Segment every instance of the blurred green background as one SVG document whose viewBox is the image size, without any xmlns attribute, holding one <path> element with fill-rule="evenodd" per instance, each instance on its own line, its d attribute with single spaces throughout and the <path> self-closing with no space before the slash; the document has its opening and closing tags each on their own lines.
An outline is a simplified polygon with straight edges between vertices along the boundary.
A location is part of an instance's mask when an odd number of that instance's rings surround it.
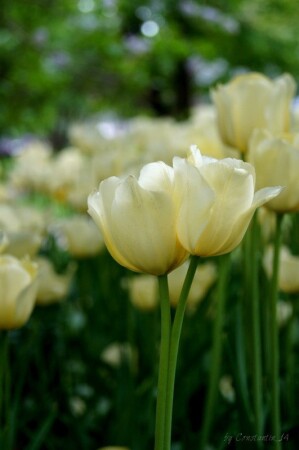
<svg viewBox="0 0 299 450">
<path fill-rule="evenodd" d="M 191 105 L 206 98 L 211 85 L 229 79 L 236 73 L 246 70 L 258 70 L 272 77 L 288 70 L 297 80 L 299 76 L 299 49 L 298 28 L 299 4 L 297 0 L 215 0 L 205 1 L 183 0 L 151 0 L 38 0 L 28 3 L 17 0 L 2 0 L 0 23 L 0 135 L 16 136 L 26 133 L 40 134 L 50 138 L 56 147 L 64 143 L 66 128 L 71 121 L 83 120 L 92 115 L 105 111 L 112 111 L 127 117 L 142 113 L 153 115 L 171 115 L 180 119 L 187 116 Z"/>
</svg>

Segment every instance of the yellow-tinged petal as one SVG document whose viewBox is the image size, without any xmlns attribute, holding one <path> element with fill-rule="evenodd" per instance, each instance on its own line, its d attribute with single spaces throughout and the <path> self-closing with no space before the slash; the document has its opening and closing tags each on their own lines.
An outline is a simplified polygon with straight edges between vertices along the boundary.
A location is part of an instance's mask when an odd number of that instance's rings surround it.
<svg viewBox="0 0 299 450">
<path fill-rule="evenodd" d="M 100 184 L 99 191 L 90 195 L 88 201 L 90 214 L 101 229 L 107 248 L 116 261 L 133 271 L 149 273 L 159 275 L 169 272 L 182 263 L 187 258 L 187 253 L 178 242 L 176 230 L 176 217 L 177 213 L 170 178 L 171 170 L 167 169 L 163 163 L 154 166 L 158 173 L 154 174 L 152 165 L 146 166 L 140 176 L 141 182 L 131 175 L 125 179 L 111 178 L 105 180 Z M 156 189 L 148 189 L 141 186 L 153 187 L 153 183 Z"/>
<path fill-rule="evenodd" d="M 211 188 L 207 183 L 199 171 L 185 159 L 175 158 L 173 163 L 175 171 L 175 195 L 178 208 L 177 229 L 178 237 L 184 248 L 191 252 L 193 251 L 199 238 L 209 219 L 211 208 L 215 198 L 215 194 Z"/>
<path fill-rule="evenodd" d="M 217 86 L 212 92 L 212 98 L 216 107 L 217 113 L 219 131 L 224 142 L 244 152 L 248 151 L 248 145 L 251 134 L 255 128 L 266 128 L 274 132 L 282 132 L 290 130 L 291 108 L 291 100 L 295 94 L 296 88 L 295 81 L 290 75 L 286 74 L 272 80 L 261 74 L 257 73 L 248 73 L 236 77 L 227 84 Z"/>
<path fill-rule="evenodd" d="M 196 244 L 196 252 L 200 252 L 201 255 L 206 255 L 217 254 L 223 246 L 224 243 L 231 234 L 232 229 L 241 216 L 251 207 L 254 195 L 254 181 L 251 173 L 244 168 L 240 168 L 224 160 L 221 162 L 205 166 L 202 172 L 216 192 L 216 199 L 212 209 L 209 221 L 204 231 Z"/>
<path fill-rule="evenodd" d="M 289 293 L 299 293 L 299 280 L 298 276 L 299 268 L 299 255 L 293 255 L 290 251 L 286 246 L 282 246 L 280 252 L 280 258 L 279 271 L 278 282 L 279 288 L 282 292 Z M 268 246 L 265 251 L 263 258 L 263 265 L 267 275 L 270 279 L 272 277 L 273 255 L 273 246 Z"/>
<path fill-rule="evenodd" d="M 98 190 L 88 196 L 88 212 L 91 216 L 101 231 L 103 238 L 108 250 L 115 260 L 120 264 L 135 272 L 137 269 L 135 266 L 128 262 L 118 250 L 114 243 L 113 235 L 111 225 L 111 207 L 115 193 L 116 188 L 122 181 L 116 177 L 111 177 L 101 182 Z"/>
<path fill-rule="evenodd" d="M 177 249 L 175 245 L 176 240 L 175 217 L 175 209 L 173 203 L 169 201 L 169 196 L 162 192 L 157 192 L 147 191 L 140 187 L 134 178 L 130 177 L 124 185 L 116 191 L 116 195 L 112 205 L 111 218 L 113 224 L 115 245 L 119 250 L 137 268 L 141 271 L 156 274 L 156 275 L 165 273 L 173 268 L 173 263 L 176 263 L 176 255 Z"/>
<path fill-rule="evenodd" d="M 192 254 L 203 256 L 212 256 L 226 253 L 232 250 L 239 244 L 245 233 L 254 212 L 256 208 L 278 195 L 281 189 L 276 187 L 263 190 L 255 194 L 255 172 L 253 166 L 240 160 L 228 158 L 221 160 L 201 157 L 199 150 L 192 146 L 191 152 L 187 160 L 175 159 L 174 163 L 177 191 L 177 196 L 179 200 L 178 235 L 182 244 Z"/>
<path fill-rule="evenodd" d="M 37 286 L 36 279 L 37 268 L 36 264 L 26 260 L 21 261 L 14 257 L 9 255 L 4 255 L 0 257 L 0 329 L 10 329 L 20 327 L 26 323 L 33 309 L 35 303 Z"/>
<path fill-rule="evenodd" d="M 145 189 L 155 191 L 159 190 L 163 190 L 170 193 L 173 189 L 174 177 L 174 173 L 173 168 L 169 166 L 163 162 L 154 162 L 146 165 L 141 169 L 139 179 L 138 178 L 139 185 Z"/>
<path fill-rule="evenodd" d="M 252 218 L 255 211 L 259 207 L 270 201 L 277 196 L 278 196 L 283 188 L 279 187 L 268 187 L 260 190 L 256 192 L 253 201 L 252 206 L 236 220 L 236 221 L 227 240 L 223 242 L 223 243 L 217 254 L 223 254 L 231 252 L 235 248 L 239 245 L 243 238 Z"/>
<path fill-rule="evenodd" d="M 286 134 L 277 136 L 273 136 L 269 131 L 261 130 L 255 130 L 250 141 L 250 146 L 248 156 L 249 161 L 254 165 L 256 171 L 257 185 L 258 189 L 266 186 L 277 185 L 284 186 L 284 189 L 279 196 L 270 201 L 266 207 L 278 212 L 290 212 L 299 210 L 299 184 L 298 180 L 299 162 L 299 149 L 298 134 Z"/>
</svg>

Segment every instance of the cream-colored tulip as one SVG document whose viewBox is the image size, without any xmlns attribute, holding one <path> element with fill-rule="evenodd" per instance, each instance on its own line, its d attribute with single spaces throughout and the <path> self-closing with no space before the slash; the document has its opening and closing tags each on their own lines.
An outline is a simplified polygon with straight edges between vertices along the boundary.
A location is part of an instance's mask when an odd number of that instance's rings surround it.
<svg viewBox="0 0 299 450">
<path fill-rule="evenodd" d="M 73 123 L 69 128 L 68 133 L 70 142 L 76 147 L 86 154 L 94 154 L 105 151 L 107 147 L 107 141 L 101 134 L 99 129 L 96 124 L 90 123 Z"/>
<path fill-rule="evenodd" d="M 85 214 L 78 214 L 65 219 L 64 219 L 53 224 L 52 228 L 59 238 L 60 242 L 64 245 L 66 250 L 73 256 L 77 258 L 85 258 L 92 257 L 100 253 L 104 246 L 103 239 L 100 234 L 98 228 L 90 217 Z"/>
<path fill-rule="evenodd" d="M 51 159 L 54 151 L 46 144 L 42 142 L 32 142 L 25 146 L 15 159 L 15 163 L 9 174 L 9 178 L 12 184 L 18 188 L 32 189 L 33 190 L 44 191 L 45 187 L 45 184 L 49 178 L 50 173 Z"/>
<path fill-rule="evenodd" d="M 154 309 L 158 303 L 158 285 L 156 277 L 146 274 L 135 276 L 130 278 L 128 283 L 130 298 L 134 306 L 145 311 Z M 191 313 L 194 312 L 198 304 L 204 297 L 209 289 L 215 281 L 217 276 L 216 266 L 212 263 L 205 263 L 198 266 L 188 295 L 187 304 L 187 311 Z M 188 261 L 187 261 L 171 272 L 168 276 L 170 302 L 173 307 L 177 306 L 180 294 L 186 275 L 189 265 Z"/>
<path fill-rule="evenodd" d="M 136 148 L 139 154 L 144 155 L 146 162 L 160 160 L 170 165 L 174 155 L 177 154 L 181 147 L 178 137 L 178 127 L 174 120 L 167 118 L 152 118 L 138 117 L 130 121 L 128 132 L 126 138 L 127 146 Z M 159 139 L 153 139 L 153 136 L 159 136 Z"/>
<path fill-rule="evenodd" d="M 89 170 L 88 160 L 77 148 L 69 147 L 59 152 L 59 154 L 54 158 L 52 158 L 49 176 L 46 185 L 47 192 L 57 200 L 62 202 L 66 202 L 73 186 L 77 183 L 79 178 L 82 176 L 81 174 Z"/>
<path fill-rule="evenodd" d="M 6 249 L 6 253 L 10 254 L 18 258 L 22 258 L 27 256 L 34 257 L 38 252 L 41 246 L 42 242 L 42 236 L 36 233 L 25 231 L 26 232 L 11 233 L 7 233 L 8 239 L 8 244 Z"/>
<path fill-rule="evenodd" d="M 132 367 L 136 366 L 137 360 L 136 361 L 137 356 L 136 351 L 132 348 L 130 344 L 126 343 L 112 342 L 102 351 L 100 358 L 104 362 L 112 367 L 118 367 L 125 361 L 129 362 Z"/>
<path fill-rule="evenodd" d="M 6 252 L 18 258 L 26 256 L 34 257 L 40 248 L 46 228 L 44 215 L 34 208 L 10 204 L 0 204 L 0 227 L 6 234 L 8 241 Z"/>
<path fill-rule="evenodd" d="M 12 329 L 21 327 L 28 321 L 36 301 L 37 281 L 37 265 L 28 260 L 20 260 L 10 255 L 0 255 L 0 329 Z"/>
<path fill-rule="evenodd" d="M 239 75 L 230 82 L 224 85 L 217 86 L 212 92 L 212 98 L 217 109 L 217 113 L 219 130 L 223 140 L 226 144 L 234 147 L 243 152 L 247 151 L 250 137 L 254 128 L 265 128 L 273 132 L 284 132 L 290 130 L 291 120 L 291 101 L 294 96 L 296 88 L 294 80 L 289 74 L 285 74 L 273 80 L 259 73 L 250 73 Z"/>
<path fill-rule="evenodd" d="M 15 206 L 4 203 L 0 203 L 0 229 L 6 232 L 15 232 L 20 231 L 21 227 L 20 219 L 16 211 L 16 207 Z"/>
<path fill-rule="evenodd" d="M 27 205 L 18 205 L 14 207 L 16 216 L 18 220 L 19 226 L 19 230 L 26 231 L 38 234 L 41 236 L 46 234 L 46 229 L 48 224 L 47 219 L 47 215 L 44 211 L 33 206 Z"/>
<path fill-rule="evenodd" d="M 178 236 L 181 243 L 191 254 L 202 256 L 211 256 L 224 254 L 233 250 L 241 241 L 247 229 L 251 219 L 256 209 L 280 193 L 281 187 L 264 188 L 255 193 L 255 174 L 254 169 L 251 165 L 240 160 L 228 158 L 218 160 L 202 156 L 200 152 L 196 147 L 192 145 L 188 159 L 175 158 L 174 163 L 176 183 L 176 188 L 180 195 L 178 222 Z M 214 199 L 212 203 L 207 202 L 208 208 L 202 216 L 199 212 L 199 205 L 207 200 L 197 180 L 202 177 L 214 193 Z"/>
<path fill-rule="evenodd" d="M 261 188 L 265 186 L 278 185 L 285 186 L 280 195 L 267 203 L 267 207 L 277 212 L 286 212 L 299 211 L 299 180 L 298 176 L 299 170 L 299 133 L 293 134 L 278 135 L 278 136 L 272 134 L 266 130 L 255 130 L 250 141 L 248 160 L 255 166 L 257 188 Z"/>
<path fill-rule="evenodd" d="M 132 277 L 128 280 L 129 297 L 133 305 L 138 309 L 145 311 L 150 311 L 156 308 L 158 301 L 158 286 L 156 277 L 148 274 L 140 274 L 140 275 Z"/>
<path fill-rule="evenodd" d="M 293 306 L 291 302 L 287 302 L 282 300 L 278 300 L 277 305 L 277 321 L 279 326 L 282 327 L 286 325 L 291 318 L 293 314 Z"/>
<path fill-rule="evenodd" d="M 186 124 L 193 130 L 193 133 L 187 133 L 185 143 L 185 149 L 196 143 L 202 154 L 208 156 L 218 159 L 228 157 L 240 158 L 240 152 L 232 147 L 225 144 L 221 138 L 217 121 L 217 112 L 214 104 L 200 104 L 199 106 L 195 107 L 189 120 Z M 178 154 L 175 156 L 182 156 Z"/>
<path fill-rule="evenodd" d="M 4 252 L 5 251 L 7 247 L 9 242 L 6 234 L 2 231 L 0 231 L 0 254 Z"/>
<path fill-rule="evenodd" d="M 278 279 L 278 284 L 279 288 L 282 292 L 289 293 L 295 293 L 299 292 L 299 279 L 298 275 L 299 271 L 299 256 L 292 255 L 290 251 L 286 246 L 282 246 L 280 250 L 279 274 Z M 271 278 L 272 274 L 273 254 L 273 250 L 272 246 L 268 246 L 265 251 L 263 259 L 263 266 L 269 278 Z"/>
<path fill-rule="evenodd" d="M 22 206 L 10 203 L 0 203 L 0 228 L 8 232 L 12 232 L 29 231 L 34 233 L 43 234 L 46 228 L 46 219 L 44 214 L 35 208 L 28 206 Z"/>
<path fill-rule="evenodd" d="M 62 274 L 58 274 L 55 270 L 50 260 L 44 257 L 39 256 L 36 260 L 36 262 L 38 265 L 38 287 L 37 294 L 36 303 L 40 305 L 47 305 L 53 303 L 59 302 L 65 300 L 70 290 L 71 283 L 74 272 L 74 267 L 70 267 L 68 271 Z"/>
<path fill-rule="evenodd" d="M 99 190 L 89 196 L 88 201 L 88 211 L 100 229 L 109 252 L 118 263 L 133 271 L 161 275 L 169 272 L 181 264 L 187 258 L 187 252 L 178 241 L 176 229 L 177 210 L 173 194 L 173 169 L 161 162 L 146 165 L 142 168 L 138 181 L 134 176 L 129 176 L 123 179 L 115 177 L 110 177 L 100 183 Z"/>
</svg>

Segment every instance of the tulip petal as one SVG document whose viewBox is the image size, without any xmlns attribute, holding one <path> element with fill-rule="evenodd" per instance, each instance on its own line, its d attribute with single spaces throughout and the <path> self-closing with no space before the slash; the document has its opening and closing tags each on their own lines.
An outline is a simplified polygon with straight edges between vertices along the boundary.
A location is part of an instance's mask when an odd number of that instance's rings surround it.
<svg viewBox="0 0 299 450">
<path fill-rule="evenodd" d="M 248 142 L 252 133 L 255 128 L 266 128 L 272 131 L 279 132 L 283 132 L 289 130 L 290 124 L 290 106 L 291 100 L 295 93 L 296 83 L 290 75 L 284 75 L 278 78 L 274 81 L 261 74 L 252 72 L 247 74 L 239 75 L 230 82 L 224 85 L 217 86 L 212 92 L 212 98 L 217 110 L 217 117 L 220 134 L 224 142 L 244 152 L 248 150 Z"/>
<path fill-rule="evenodd" d="M 225 160 L 217 163 L 208 165 L 203 168 L 202 173 L 206 179 L 213 188 L 216 194 L 216 199 L 212 209 L 209 221 L 204 231 L 196 244 L 197 250 L 201 255 L 206 255 L 217 254 L 223 244 L 231 234 L 231 231 L 240 216 L 251 207 L 254 194 L 254 182 L 252 174 L 243 168 L 235 168 L 235 164 L 229 165 Z"/>
<path fill-rule="evenodd" d="M 181 158 L 174 158 L 175 180 L 175 195 L 179 210 L 177 226 L 178 237 L 183 246 L 192 253 L 201 234 L 209 219 L 211 208 L 215 198 L 214 192 L 204 179 L 198 169 Z"/>
<path fill-rule="evenodd" d="M 0 325 L 0 329 L 11 329 L 21 327 L 28 319 L 31 313 L 35 303 L 36 288 L 32 288 L 33 279 L 36 279 L 36 265 L 31 262 L 21 261 L 9 255 L 5 255 L 0 257 L 0 294 L 1 304 Z"/>
<path fill-rule="evenodd" d="M 146 165 L 141 169 L 140 174 L 138 181 L 140 186 L 148 190 L 157 191 L 162 190 L 167 192 L 171 192 L 173 188 L 174 173 L 173 168 L 169 166 L 163 162 L 156 162 L 154 163 L 150 163 Z"/>
<path fill-rule="evenodd" d="M 110 253 L 117 262 L 135 272 L 137 268 L 133 265 L 129 265 L 127 261 L 123 257 L 123 256 L 118 250 L 114 243 L 111 225 L 111 207 L 115 194 L 116 189 L 122 181 L 116 177 L 110 177 L 100 183 L 99 189 L 88 196 L 88 212 L 99 228 L 101 232 L 107 248 Z"/>
<path fill-rule="evenodd" d="M 103 181 L 100 185 L 99 192 L 90 196 L 88 201 L 90 214 L 101 229 L 107 248 L 116 261 L 133 271 L 150 273 L 155 275 L 159 275 L 167 272 L 182 262 L 187 257 L 187 253 L 179 244 L 176 236 L 175 221 L 176 210 L 171 196 L 168 191 L 149 191 L 140 186 L 135 177 L 130 176 L 123 180 L 112 178 Z M 143 180 L 148 181 L 144 173 Z"/>
<path fill-rule="evenodd" d="M 29 318 L 31 314 L 35 304 L 38 286 L 38 278 L 35 278 L 19 295 L 16 304 L 15 317 L 15 321 L 14 326 L 19 327 L 26 323 Z"/>
<path fill-rule="evenodd" d="M 229 234 L 227 239 L 223 242 L 218 254 L 222 254 L 227 253 L 231 251 L 240 244 L 243 238 L 253 216 L 253 215 L 257 208 L 263 205 L 268 202 L 272 199 L 279 195 L 282 189 L 281 187 L 268 187 L 270 188 L 265 188 L 258 191 L 255 194 L 252 205 L 246 212 L 241 215 L 235 223 L 231 230 L 231 233 Z"/>
<path fill-rule="evenodd" d="M 175 254 L 176 233 L 175 228 L 175 211 L 174 206 L 167 195 L 163 192 L 157 192 L 147 191 L 140 187 L 136 179 L 130 176 L 126 182 L 116 190 L 116 194 L 112 204 L 111 215 L 111 222 L 113 225 L 114 242 L 120 253 L 124 255 L 129 262 L 142 271 L 154 274 L 161 274 L 166 272 Z"/>
</svg>

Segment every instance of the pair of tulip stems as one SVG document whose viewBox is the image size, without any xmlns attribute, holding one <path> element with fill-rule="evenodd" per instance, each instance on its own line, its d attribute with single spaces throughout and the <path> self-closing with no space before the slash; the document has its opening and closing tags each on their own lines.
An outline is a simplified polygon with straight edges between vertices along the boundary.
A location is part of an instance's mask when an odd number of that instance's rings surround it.
<svg viewBox="0 0 299 450">
<path fill-rule="evenodd" d="M 156 417 L 155 442 L 155 450 L 170 450 L 175 376 L 180 338 L 184 315 L 188 295 L 198 263 L 199 257 L 191 255 L 189 267 L 182 289 L 173 322 L 171 320 L 167 275 L 158 276 L 161 307 L 161 334 L 160 357 L 158 380 L 158 391 Z M 256 215 L 248 232 L 251 239 L 250 245 L 245 250 L 245 265 L 248 277 L 249 264 L 251 264 L 251 286 L 249 294 L 252 310 L 252 319 L 253 341 L 252 349 L 253 357 L 253 414 L 254 428 L 257 436 L 262 436 L 263 429 L 261 350 L 259 309 L 257 288 L 258 288 L 257 236 Z M 271 425 L 273 436 L 280 437 L 279 376 L 278 329 L 276 317 L 278 284 L 279 254 L 281 243 L 281 232 L 283 215 L 277 214 L 277 221 L 274 247 L 273 270 L 269 301 L 269 329 L 268 338 L 271 351 L 271 356 L 269 360 L 271 417 Z M 218 386 L 220 373 L 222 349 L 222 332 L 224 320 L 226 290 L 230 265 L 228 259 L 228 255 L 220 256 L 220 268 L 218 285 L 217 312 L 214 328 L 211 369 L 203 425 L 201 435 L 201 448 L 205 448 L 208 441 L 213 421 L 213 412 L 217 398 Z M 281 450 L 281 441 L 277 438 L 272 442 L 275 450 Z M 257 441 L 257 447 L 261 444 Z"/>
</svg>

